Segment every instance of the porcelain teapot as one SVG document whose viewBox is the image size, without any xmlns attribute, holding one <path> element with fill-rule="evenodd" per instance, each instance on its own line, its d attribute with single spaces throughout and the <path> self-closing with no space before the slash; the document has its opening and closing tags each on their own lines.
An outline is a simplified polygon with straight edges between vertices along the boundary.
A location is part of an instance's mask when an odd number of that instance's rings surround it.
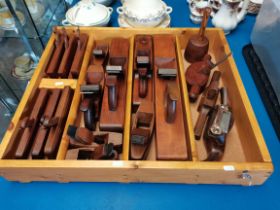
<svg viewBox="0 0 280 210">
<path fill-rule="evenodd" d="M 242 0 L 223 0 L 223 3 L 221 7 L 217 13 L 213 16 L 212 23 L 215 27 L 219 27 L 224 29 L 225 34 L 227 34 L 237 27 L 238 23 L 243 20 L 247 12 L 247 8 L 250 0 L 244 0 L 241 10 L 239 12 L 239 4 L 240 4 Z"/>
</svg>

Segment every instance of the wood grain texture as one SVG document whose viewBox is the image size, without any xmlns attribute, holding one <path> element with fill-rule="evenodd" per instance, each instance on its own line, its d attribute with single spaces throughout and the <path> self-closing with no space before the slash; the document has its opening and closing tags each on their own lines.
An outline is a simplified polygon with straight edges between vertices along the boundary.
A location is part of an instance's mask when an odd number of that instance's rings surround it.
<svg viewBox="0 0 280 210">
<path fill-rule="evenodd" d="M 26 158 L 27 154 L 28 153 L 33 141 L 35 133 L 38 127 L 38 124 L 46 104 L 48 97 L 49 93 L 47 89 L 40 89 L 35 103 L 32 107 L 31 115 L 23 119 L 21 119 L 22 121 L 21 122 L 25 119 L 32 122 L 30 126 L 22 127 L 23 130 L 21 135 L 18 136 L 19 142 L 19 143 L 15 152 L 15 158 L 21 159 L 22 158 Z"/>
<path fill-rule="evenodd" d="M 78 78 L 81 68 L 81 67 L 83 60 L 85 51 L 87 46 L 88 41 L 88 37 L 89 38 L 87 34 L 82 34 L 78 37 L 80 42 L 81 43 L 78 43 L 76 52 L 74 58 L 73 63 L 72 63 L 70 71 L 73 78 Z"/>
<path fill-rule="evenodd" d="M 152 139 L 154 132 L 155 117 L 154 104 L 154 89 L 153 70 L 154 66 L 153 64 L 154 60 L 153 53 L 153 41 L 152 36 L 140 35 L 135 37 L 134 50 L 134 56 L 133 60 L 134 64 L 133 74 L 134 72 L 133 90 L 132 113 L 135 113 L 131 120 L 130 151 L 130 158 L 135 160 L 139 160 L 146 159 Z"/>
<path fill-rule="evenodd" d="M 72 101 L 72 89 L 69 87 L 65 87 L 62 92 L 61 95 L 54 117 L 58 118 L 58 120 L 57 125 L 51 128 L 47 139 L 44 148 L 44 155 L 49 158 L 55 158 L 62 135 L 70 106 Z"/>
<path fill-rule="evenodd" d="M 65 47 L 64 42 L 63 35 L 58 35 L 60 36 L 60 40 L 59 43 L 53 43 L 54 47 L 54 49 L 50 59 L 46 70 L 46 74 L 50 77 L 55 78 L 53 77 L 57 77 L 57 73 L 60 63 L 65 51 Z"/>
<path fill-rule="evenodd" d="M 95 40 L 106 39 L 110 40 L 115 37 L 130 38 L 130 54 L 127 83 L 126 110 L 124 128 L 123 151 L 122 160 L 128 160 L 129 154 L 129 143 L 131 116 L 133 53 L 134 34 L 172 34 L 176 36 L 177 48 L 177 56 L 179 68 L 179 78 L 184 112 L 182 114 L 186 120 L 185 127 L 188 132 L 187 138 L 191 146 L 188 147 L 192 161 L 157 161 L 153 158 L 145 161 L 64 161 L 69 142 L 65 129 L 64 131 L 56 160 L 0 160 L 0 175 L 10 180 L 24 182 L 37 181 L 56 181 L 60 182 L 81 181 L 136 182 L 198 183 L 234 184 L 243 185 L 260 185 L 273 173 L 273 165 L 260 129 L 232 56 L 224 63 L 219 66 L 223 73 L 222 83 L 229 87 L 229 97 L 237 99 L 231 102 L 235 113 L 239 113 L 235 118 L 237 125 L 230 133 L 234 141 L 226 148 L 225 155 L 221 162 L 200 162 L 204 149 L 194 141 L 192 113 L 193 109 L 188 102 L 184 71 L 185 67 L 182 53 L 190 36 L 197 33 L 198 29 L 190 28 L 150 29 L 94 28 L 81 27 L 81 33 L 86 33 L 89 37 L 79 77 L 75 80 L 66 80 L 73 89 L 83 83 Z M 2 159 L 9 146 L 15 139 L 15 132 L 19 126 L 19 119 L 27 114 L 26 109 L 35 93 L 36 88 L 42 83 L 42 87 L 57 88 L 62 88 L 67 84 L 65 79 L 60 87 L 55 85 L 59 80 L 43 79 L 48 62 L 54 50 L 54 37 L 53 34 L 41 58 L 38 66 L 21 100 L 17 110 L 5 135 L 0 146 L 0 158 Z M 210 28 L 205 32 L 210 41 L 210 53 L 214 55 L 215 61 L 221 58 L 230 51 L 222 30 L 214 28 Z M 65 127 L 75 122 L 80 98 L 80 90 L 76 89 L 68 118 Z M 247 171 L 252 178 L 251 180 L 240 179 L 243 171 Z M 66 27 L 67 33 L 71 33 L 77 27 Z M 234 171 L 226 171 L 227 166 L 232 167 Z M 236 150 L 241 152 L 236 156 Z"/>
<path fill-rule="evenodd" d="M 72 63 L 77 49 L 77 40 L 76 36 L 72 34 L 69 38 L 69 43 L 67 47 L 66 45 L 65 51 L 64 53 L 61 61 L 57 72 L 57 76 L 61 78 L 67 78 L 69 74 Z"/>
<path fill-rule="evenodd" d="M 174 123 L 167 123 L 165 117 L 166 119 L 166 98 L 165 91 L 169 80 L 162 79 L 157 76 L 157 69 L 162 68 L 172 68 L 178 71 L 178 67 L 177 63 L 175 43 L 175 37 L 170 35 L 155 35 L 154 38 L 154 47 L 155 69 L 154 73 L 155 85 L 155 102 L 156 124 L 156 139 L 157 159 L 162 160 L 185 160 L 188 158 L 187 149 L 186 136 L 183 117 L 181 113 L 183 112 L 182 107 L 182 103 L 180 95 L 177 102 L 177 109 Z M 173 60 L 172 62 L 164 63 L 162 64 L 159 59 Z M 178 76 L 175 80 L 177 84 L 177 88 L 179 89 L 179 81 Z"/>
<path fill-rule="evenodd" d="M 59 89 L 55 89 L 51 91 L 46 107 L 42 116 L 40 120 L 40 125 L 37 131 L 31 150 L 31 154 L 32 158 L 39 158 L 43 157 L 43 147 L 48 134 L 51 126 L 50 123 L 52 120 L 56 120 L 58 118 L 54 118 L 54 114 L 57 107 L 61 92 L 61 90 Z M 55 125 L 56 124 L 52 125 L 55 126 Z"/>
<path fill-rule="evenodd" d="M 14 181 L 28 182 L 33 181 L 55 181 L 64 183 L 77 181 L 88 182 L 122 182 L 129 183 L 134 182 L 173 183 L 204 184 L 224 184 L 249 186 L 254 185 L 261 185 L 271 174 L 271 164 L 267 163 L 234 163 L 230 162 L 226 164 L 218 162 L 195 162 L 197 163 L 178 161 L 174 161 L 170 162 L 166 161 L 95 161 L 88 160 L 84 161 L 73 161 L 69 160 L 65 161 L 61 160 L 51 161 L 46 160 L 20 161 L 9 160 L 3 161 L 0 161 L 0 175 L 5 177 L 9 180 Z M 245 168 L 250 171 L 251 179 L 242 179 L 242 173 Z M 225 166 L 230 166 L 236 170 L 230 171 L 223 170 Z"/>
<path fill-rule="evenodd" d="M 108 65 L 122 66 L 123 70 L 123 75 L 118 75 L 117 78 L 116 91 L 117 96 L 116 100 L 117 105 L 115 110 L 109 109 L 109 90 L 108 86 L 105 86 L 104 91 L 102 103 L 101 113 L 100 120 L 100 130 L 113 131 L 118 131 L 122 132 L 124 128 L 125 107 L 126 91 L 127 83 L 126 85 L 127 79 L 128 66 L 129 50 L 129 41 L 130 40 L 126 39 L 117 38 L 112 40 L 110 48 L 109 57 L 109 61 Z"/>
</svg>

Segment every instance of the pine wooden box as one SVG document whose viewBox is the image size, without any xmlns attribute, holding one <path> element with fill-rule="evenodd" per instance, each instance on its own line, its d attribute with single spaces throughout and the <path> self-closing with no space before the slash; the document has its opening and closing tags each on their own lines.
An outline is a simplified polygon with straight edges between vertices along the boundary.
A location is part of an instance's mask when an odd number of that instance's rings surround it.
<svg viewBox="0 0 280 210">
<path fill-rule="evenodd" d="M 29 84 L 0 146 L 0 175 L 11 181 L 29 182 L 34 181 L 46 181 L 69 182 L 77 181 L 98 182 L 149 182 L 172 183 L 221 184 L 256 185 L 263 184 L 273 171 L 273 167 L 271 159 L 261 132 L 232 56 L 217 68 L 222 71 L 222 83 L 228 88 L 235 121 L 233 129 L 228 137 L 228 142 L 223 160 L 219 162 L 208 162 L 202 161 L 205 156 L 205 149 L 200 142 L 195 141 L 193 131 L 193 125 L 197 116 L 196 105 L 190 105 L 187 95 L 187 90 L 184 73 L 187 65 L 183 58 L 183 51 L 189 38 L 193 33 L 197 33 L 198 29 L 186 28 L 162 29 L 133 29 L 111 28 L 81 28 L 81 33 L 89 33 L 89 40 L 85 54 L 79 79 L 44 79 L 44 69 L 50 56 L 55 36 L 51 37 L 33 77 Z M 179 66 L 179 74 L 184 112 L 189 149 L 189 161 L 157 161 L 153 153 L 156 147 L 152 144 L 151 153 L 146 161 L 135 161 L 129 160 L 129 143 L 132 91 L 132 79 L 134 36 L 138 34 L 172 34 L 176 35 L 177 54 Z M 64 160 L 69 141 L 65 130 L 74 120 L 76 116 L 80 97 L 78 86 L 83 83 L 86 71 L 95 40 L 102 39 L 109 39 L 114 37 L 124 37 L 130 39 L 130 54 L 129 71 L 127 85 L 125 127 L 124 132 L 122 160 L 115 161 L 73 160 Z M 28 101 L 32 96 L 36 87 L 63 88 L 64 84 L 76 89 L 73 99 L 56 160 L 5 160 L 3 156 L 12 138 L 13 133 L 19 125 L 19 119 Z M 223 32 L 219 29 L 207 29 L 207 35 L 210 41 L 210 52 L 215 61 L 225 55 L 230 50 Z M 70 27 L 66 29 L 70 34 L 74 28 Z"/>
</svg>

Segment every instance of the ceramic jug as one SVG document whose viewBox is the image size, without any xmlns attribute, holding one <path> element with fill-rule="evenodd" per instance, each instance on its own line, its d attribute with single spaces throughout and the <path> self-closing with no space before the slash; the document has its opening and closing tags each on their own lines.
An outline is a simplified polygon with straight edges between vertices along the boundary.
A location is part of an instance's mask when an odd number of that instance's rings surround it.
<svg viewBox="0 0 280 210">
<path fill-rule="evenodd" d="M 238 10 L 239 6 L 242 0 L 223 0 L 223 3 L 219 11 L 213 16 L 212 23 L 215 27 L 219 27 L 224 29 L 225 34 L 229 34 L 233 29 L 235 29 L 240 21 L 243 20 L 247 12 L 247 8 L 249 3 L 249 0 L 244 0 L 242 8 L 239 12 Z"/>
</svg>

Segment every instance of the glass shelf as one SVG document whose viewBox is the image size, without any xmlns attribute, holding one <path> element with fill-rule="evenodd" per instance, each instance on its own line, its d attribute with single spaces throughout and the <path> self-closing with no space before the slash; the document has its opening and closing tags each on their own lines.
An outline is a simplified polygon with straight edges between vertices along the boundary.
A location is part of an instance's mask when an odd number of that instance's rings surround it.
<svg viewBox="0 0 280 210">
<path fill-rule="evenodd" d="M 25 19 L 24 24 L 22 25 L 26 35 L 27 39 L 37 39 L 42 41 L 43 46 L 45 46 L 49 37 L 51 33 L 52 27 L 56 25 L 61 25 L 61 21 L 65 18 L 65 12 L 67 8 L 66 4 L 64 0 L 26 0 L 24 1 L 14 1 L 16 2 L 13 6 L 16 12 L 24 15 Z M 16 28 L 13 30 L 3 30 L 0 25 L 0 38 L 21 38 L 21 35 Z M 0 0 L 1 2 L 6 0 Z M 28 11 L 26 8 L 27 5 Z"/>
<path fill-rule="evenodd" d="M 34 66 L 39 59 L 48 40 L 52 32 L 52 27 L 56 25 L 61 25 L 61 21 L 64 19 L 67 6 L 64 0 L 0 0 L 0 27 L 0 96 L 0 143 L 2 140 L 3 136 L 16 109 L 28 82 L 29 78 L 24 76 L 19 77 L 20 74 L 15 74 L 16 64 L 15 60 L 19 57 L 26 54 L 30 56 L 33 61 L 29 62 Z M 10 19 L 5 19 L 7 16 L 7 12 Z M 9 23 L 14 20 L 14 24 Z M 33 73 L 30 71 L 29 77 Z"/>
</svg>

